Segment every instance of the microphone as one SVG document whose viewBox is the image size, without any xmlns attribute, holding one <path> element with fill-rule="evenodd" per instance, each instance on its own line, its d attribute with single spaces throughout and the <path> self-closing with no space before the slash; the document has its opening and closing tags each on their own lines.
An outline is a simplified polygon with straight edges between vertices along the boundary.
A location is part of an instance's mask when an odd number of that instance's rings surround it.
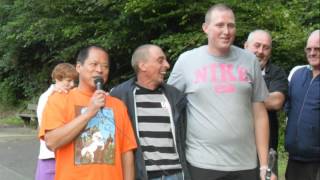
<svg viewBox="0 0 320 180">
<path fill-rule="evenodd" d="M 104 85 L 103 78 L 100 76 L 96 76 L 94 80 L 94 82 L 96 86 L 96 90 L 103 90 L 103 83 Z M 102 108 L 101 106 L 100 111 L 102 111 L 103 107 Z"/>
<path fill-rule="evenodd" d="M 97 76 L 97 78 L 96 76 L 94 82 L 96 86 L 97 91 L 98 90 L 103 90 L 103 78 L 101 76 Z"/>
</svg>

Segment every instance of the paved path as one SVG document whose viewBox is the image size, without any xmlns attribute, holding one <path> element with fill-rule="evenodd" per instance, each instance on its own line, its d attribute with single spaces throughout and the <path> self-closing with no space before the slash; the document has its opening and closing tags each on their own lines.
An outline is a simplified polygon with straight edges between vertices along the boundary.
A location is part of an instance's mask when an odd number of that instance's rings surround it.
<svg viewBox="0 0 320 180">
<path fill-rule="evenodd" d="M 33 180 L 36 167 L 37 157 L 39 149 L 39 144 L 38 140 L 36 136 L 37 135 L 37 131 L 33 129 L 20 127 L 0 127 L 0 180 Z"/>
</svg>

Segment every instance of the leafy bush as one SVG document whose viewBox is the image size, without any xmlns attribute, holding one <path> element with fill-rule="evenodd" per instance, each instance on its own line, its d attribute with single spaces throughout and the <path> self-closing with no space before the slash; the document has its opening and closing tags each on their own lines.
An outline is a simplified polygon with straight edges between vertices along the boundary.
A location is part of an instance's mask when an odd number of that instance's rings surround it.
<svg viewBox="0 0 320 180">
<path fill-rule="evenodd" d="M 75 63 L 75 54 L 79 48 L 89 44 L 98 44 L 109 50 L 110 56 L 116 65 L 117 69 L 113 71 L 113 79 L 110 86 L 128 79 L 133 73 L 130 63 L 131 56 L 134 49 L 141 44 L 152 43 L 160 45 L 167 53 L 171 64 L 173 66 L 179 54 L 184 51 L 206 43 L 206 38 L 201 28 L 206 10 L 213 4 L 222 2 L 227 4 L 235 11 L 237 27 L 237 36 L 235 44 L 242 47 L 249 32 L 255 29 L 266 29 L 270 31 L 273 37 L 273 52 L 272 59 L 274 63 L 283 67 L 288 72 L 294 65 L 306 63 L 303 50 L 307 36 L 312 30 L 320 28 L 320 1 L 300 0 L 279 1 L 275 0 L 256 1 L 220 0 L 201 0 L 197 1 L 189 0 L 173 0 L 163 1 L 141 0 L 77 0 L 61 1 L 43 0 L 39 1 L 29 0 L 0 0 L 0 78 L 1 86 L 6 88 L 1 94 L 1 100 L 5 103 L 15 103 L 15 101 L 34 99 L 48 87 L 51 71 L 54 65 L 60 62 L 66 62 Z"/>
<path fill-rule="evenodd" d="M 11 81 L 7 79 L 1 82 L 0 83 L 0 90 L 1 88 L 0 95 L 0 103 L 3 107 L 10 106 L 17 104 L 17 100 L 15 95 L 16 89 L 13 85 L 12 87 L 12 82 L 9 82 Z"/>
</svg>

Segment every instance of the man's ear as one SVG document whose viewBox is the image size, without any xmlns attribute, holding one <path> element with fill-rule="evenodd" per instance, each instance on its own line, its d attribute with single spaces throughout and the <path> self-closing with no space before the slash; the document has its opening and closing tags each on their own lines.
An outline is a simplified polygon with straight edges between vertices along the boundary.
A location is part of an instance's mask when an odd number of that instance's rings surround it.
<svg viewBox="0 0 320 180">
<path fill-rule="evenodd" d="M 77 63 L 76 66 L 76 70 L 79 74 L 80 72 L 81 64 L 79 63 Z"/>
<path fill-rule="evenodd" d="M 146 71 L 146 64 L 143 62 L 139 62 L 138 65 L 139 71 Z"/>
<path fill-rule="evenodd" d="M 202 25 L 202 30 L 207 34 L 208 29 L 208 25 L 205 21 Z"/>
<path fill-rule="evenodd" d="M 244 49 L 247 49 L 248 45 L 248 44 L 247 40 L 244 44 Z"/>
</svg>

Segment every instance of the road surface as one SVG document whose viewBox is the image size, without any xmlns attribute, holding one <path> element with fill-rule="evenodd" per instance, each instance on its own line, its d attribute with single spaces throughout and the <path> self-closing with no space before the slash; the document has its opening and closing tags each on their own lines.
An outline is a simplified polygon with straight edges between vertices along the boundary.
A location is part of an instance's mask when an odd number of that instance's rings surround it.
<svg viewBox="0 0 320 180">
<path fill-rule="evenodd" d="M 34 180 L 34 176 L 36 167 L 37 157 L 39 150 L 39 143 L 37 137 L 37 130 L 33 129 L 21 127 L 0 127 L 0 180 Z"/>
</svg>

